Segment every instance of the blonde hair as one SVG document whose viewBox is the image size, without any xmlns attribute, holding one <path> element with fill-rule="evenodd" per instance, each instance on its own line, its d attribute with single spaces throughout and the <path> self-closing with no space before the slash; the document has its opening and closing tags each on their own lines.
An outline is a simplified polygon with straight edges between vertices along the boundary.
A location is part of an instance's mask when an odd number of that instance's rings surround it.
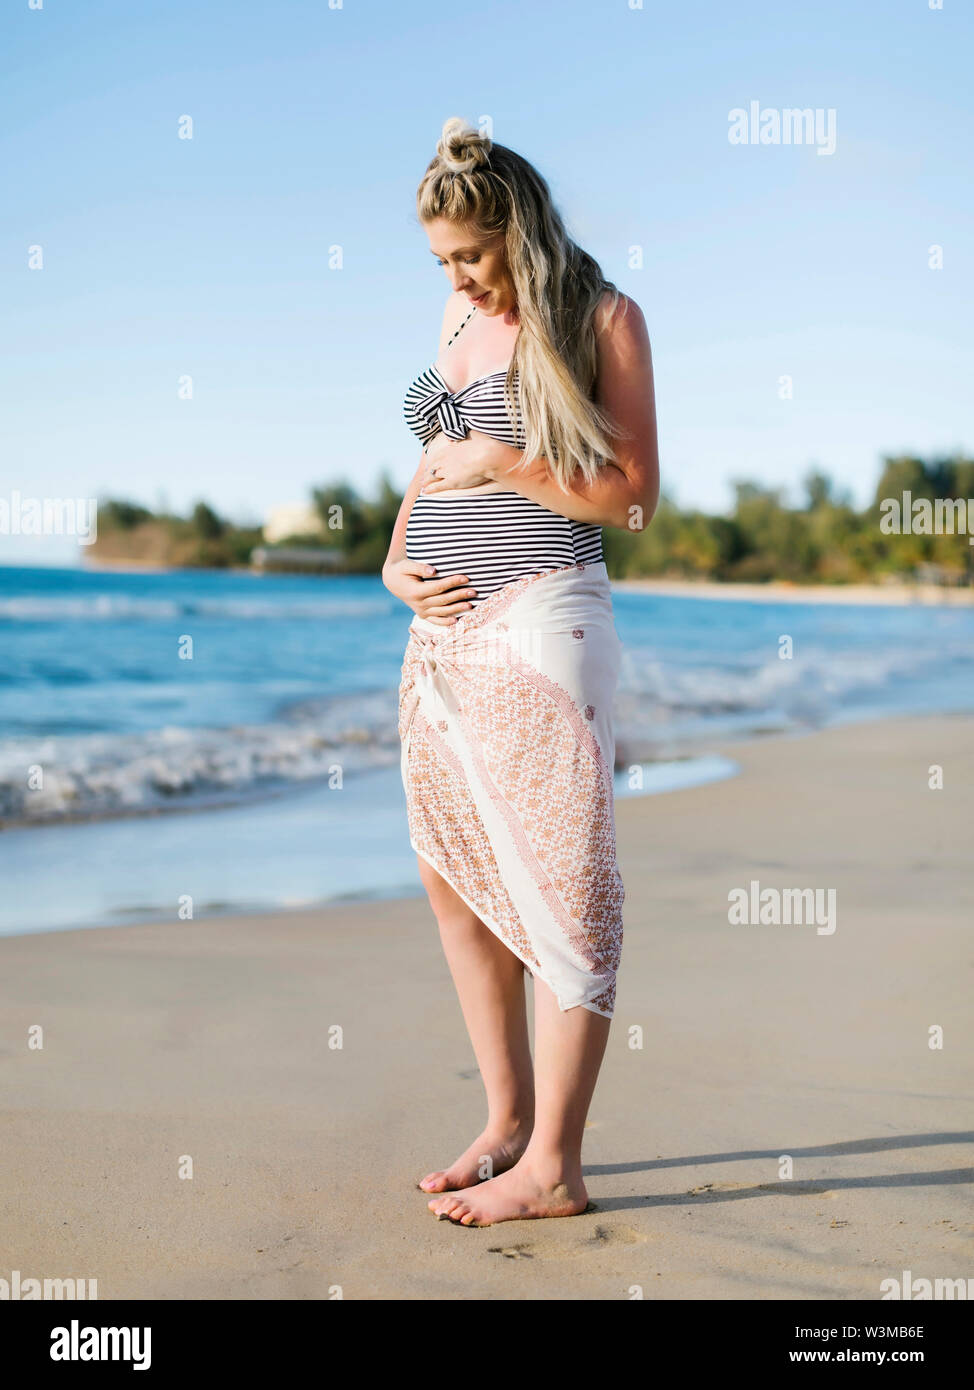
<svg viewBox="0 0 974 1390">
<path fill-rule="evenodd" d="M 596 479 L 600 465 L 614 457 L 611 436 L 616 427 L 592 400 L 598 366 L 595 312 L 606 292 L 611 293 L 613 313 L 621 297 L 618 288 L 606 280 L 597 262 L 570 239 L 543 177 L 521 156 L 454 116 L 445 122 L 436 151 L 417 190 L 417 212 L 422 223 L 441 217 L 454 224 L 470 224 L 482 239 L 504 234 L 507 271 L 513 283 L 520 326 L 505 384 L 505 399 L 513 422 L 517 404 L 514 383 L 517 374 L 526 444 L 521 466 L 541 456 L 564 489 L 580 471 L 587 483 Z"/>
</svg>

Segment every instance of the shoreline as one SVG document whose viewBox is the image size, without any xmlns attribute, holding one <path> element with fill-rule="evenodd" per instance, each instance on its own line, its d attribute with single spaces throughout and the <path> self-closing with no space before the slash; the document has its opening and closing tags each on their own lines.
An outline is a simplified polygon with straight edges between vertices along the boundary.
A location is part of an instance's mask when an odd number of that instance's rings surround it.
<svg viewBox="0 0 974 1390">
<path fill-rule="evenodd" d="M 576 1218 L 460 1230 L 431 1216 L 415 1179 L 458 1153 L 483 1122 L 482 1089 L 428 904 L 419 898 L 0 938 L 0 1009 L 6 1021 L 0 1096 L 10 1160 L 0 1172 L 10 1267 L 97 1277 L 100 1298 L 327 1299 L 336 1285 L 355 1300 L 586 1300 L 655 1299 L 878 1299 L 881 1280 L 905 1270 L 954 1277 L 969 1273 L 966 1195 L 970 1169 L 968 1097 L 974 1087 L 974 1031 L 961 962 L 969 955 L 970 879 L 967 832 L 974 809 L 974 785 L 959 772 L 974 753 L 974 715 L 898 718 L 745 744 L 738 778 L 617 805 L 619 856 L 626 893 L 626 930 L 616 1016 L 587 1128 L 583 1167 L 593 1209 Z M 775 887 L 825 885 L 837 894 L 836 928 L 729 924 L 727 892 L 753 880 Z M 929 763 L 947 764 L 944 791 L 927 789 Z M 950 1045 L 931 1052 L 927 1024 L 940 1024 Z M 187 1155 L 193 1160 L 193 1181 L 178 1181 Z M 43 1050 L 26 1042 L 43 1025 Z"/>
<path fill-rule="evenodd" d="M 399 766 L 388 766 L 347 784 L 340 807 L 325 781 L 297 786 L 266 800 L 215 807 L 109 819 L 11 826 L 6 830 L 7 895 L 0 907 L 0 938 L 61 930 L 96 930 L 111 924 L 118 928 L 171 920 L 173 900 L 167 864 L 179 863 L 193 890 L 194 916 L 203 919 L 289 910 L 292 906 L 316 910 L 330 906 L 414 896 L 422 893 L 414 854 L 409 847 Z M 737 775 L 737 763 L 711 755 L 647 765 L 642 790 L 635 793 L 616 778 L 617 800 L 659 795 Z M 64 861 L 79 865 L 68 887 L 46 881 L 47 865 Z M 258 866 L 242 865 L 239 858 L 256 842 L 264 845 Z M 362 851 L 364 836 L 381 863 Z M 23 904 L 32 903 L 29 922 L 25 920 Z"/>
<path fill-rule="evenodd" d="M 312 793 L 327 786 L 329 774 L 325 773 L 318 778 L 286 783 L 246 794 L 234 799 L 199 800 L 190 804 L 161 803 L 152 805 L 78 811 L 33 818 L 0 817 L 0 832 L 28 830 L 54 830 L 70 826 L 110 825 L 164 818 L 229 813 L 251 807 L 259 808 L 307 791 Z M 948 707 L 940 710 L 925 710 L 909 713 L 894 709 L 886 713 L 861 716 L 837 711 L 825 725 L 782 728 L 759 728 L 750 734 L 735 738 L 715 737 L 713 741 L 674 755 L 639 759 L 645 769 L 677 767 L 726 757 L 734 760 L 735 751 L 766 740 L 814 736 L 830 729 L 862 724 L 882 724 L 891 720 L 921 718 L 953 718 L 974 715 L 974 709 Z M 359 773 L 380 775 L 398 767 L 397 759 L 361 769 Z M 637 797 L 667 795 L 682 789 L 681 784 L 638 793 Z M 617 777 L 629 763 L 625 759 L 614 768 Z M 720 777 L 719 773 L 699 783 L 706 786 Z"/>
<path fill-rule="evenodd" d="M 928 584 L 893 584 L 805 585 L 783 581 L 751 583 L 630 578 L 611 580 L 612 586 L 623 592 L 640 592 L 667 597 L 753 601 L 771 603 L 845 604 L 858 605 L 959 607 L 974 606 L 974 586 L 940 586 Z"/>
<path fill-rule="evenodd" d="M 190 807 L 166 806 L 121 814 L 104 814 L 60 820 L 5 822 L 0 827 L 10 837 L 9 852 L 27 858 L 25 870 L 10 881 L 14 899 L 29 892 L 30 873 L 38 871 L 44 855 L 77 854 L 98 864 L 109 863 L 115 842 L 132 845 L 130 828 L 159 826 L 157 850 L 169 859 L 178 859 L 194 882 L 196 910 L 203 921 L 328 912 L 358 903 L 373 904 L 424 897 L 404 832 L 393 841 L 400 788 L 397 765 L 377 768 L 358 786 L 358 801 L 370 795 L 395 801 L 382 830 L 387 879 L 358 877 L 336 883 L 332 874 L 315 889 L 305 880 L 295 892 L 295 875 L 308 851 L 309 824 L 317 837 L 332 837 L 336 866 L 357 842 L 346 835 L 336 839 L 327 780 L 297 784 L 242 801 Z M 622 790 L 617 770 L 616 810 L 635 801 L 668 804 L 681 795 L 741 780 L 751 750 L 814 741 L 840 730 L 880 731 L 898 722 L 974 720 L 974 709 L 952 708 L 938 711 L 872 713 L 823 725 L 773 729 L 719 739 L 682 757 L 643 762 L 648 780 L 641 791 Z M 124 870 L 113 876 L 111 899 L 105 903 L 105 889 L 92 894 L 88 876 L 75 880 L 74 902 L 86 901 L 86 910 L 65 921 L 56 898 L 48 901 L 43 891 L 35 902 L 35 919 L 44 925 L 14 926 L 0 913 L 0 941 L 30 936 L 150 927 L 172 921 L 169 895 L 157 881 L 151 894 L 128 884 Z M 235 848 L 261 832 L 262 817 L 283 818 L 290 847 L 287 886 L 280 879 L 277 859 L 271 858 L 271 880 L 278 886 L 276 898 L 262 881 L 235 879 L 237 895 L 224 900 L 219 874 L 232 875 Z M 201 838 L 220 854 L 216 865 L 200 873 L 190 847 Z M 664 770 L 667 777 L 652 785 L 654 769 Z M 353 821 L 358 835 L 366 824 L 358 818 Z M 34 843 L 38 829 L 50 836 Z M 165 826 L 173 826 L 174 837 L 167 836 Z M 68 841 L 59 837 L 70 830 Z"/>
<path fill-rule="evenodd" d="M 177 816 L 203 815 L 262 807 L 306 791 L 313 794 L 328 787 L 329 774 L 323 772 L 320 776 L 251 791 L 234 798 L 188 801 L 183 804 L 161 803 L 151 805 L 77 811 L 19 819 L 0 815 L 0 831 L 53 829 L 70 826 L 109 825 Z M 642 767 L 649 772 L 705 763 L 720 755 L 719 748 L 688 751 L 681 755 L 655 758 L 646 757 L 639 760 Z M 358 776 L 385 775 L 399 770 L 399 760 L 390 761 L 358 769 Z M 817 732 L 815 730 L 776 730 L 758 732 L 739 742 L 749 742 L 751 738 L 773 737 L 785 733 Z M 681 788 L 678 781 L 675 785 L 635 795 L 662 795 Z M 629 766 L 628 761 L 617 765 L 613 770 L 616 777 Z M 714 780 L 722 774 L 715 772 L 702 781 Z"/>
</svg>

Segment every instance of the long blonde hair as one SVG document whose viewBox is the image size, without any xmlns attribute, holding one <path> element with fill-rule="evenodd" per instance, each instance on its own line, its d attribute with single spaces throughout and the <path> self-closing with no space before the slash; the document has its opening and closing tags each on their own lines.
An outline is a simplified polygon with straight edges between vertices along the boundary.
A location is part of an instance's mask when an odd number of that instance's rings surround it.
<svg viewBox="0 0 974 1390">
<path fill-rule="evenodd" d="M 455 116 L 445 122 L 436 152 L 417 191 L 417 212 L 422 223 L 441 217 L 454 224 L 470 224 L 483 239 L 504 234 L 507 271 L 513 282 L 520 327 L 505 384 L 505 397 L 512 421 L 516 407 L 515 376 L 519 385 L 526 446 L 521 465 L 543 456 L 564 489 L 579 471 L 588 483 L 596 478 L 600 466 L 614 457 L 610 435 L 618 430 L 592 400 L 598 365 L 594 313 L 606 293 L 611 293 L 613 313 L 621 294 L 605 277 L 596 261 L 570 239 L 546 183 L 531 163 Z"/>
</svg>

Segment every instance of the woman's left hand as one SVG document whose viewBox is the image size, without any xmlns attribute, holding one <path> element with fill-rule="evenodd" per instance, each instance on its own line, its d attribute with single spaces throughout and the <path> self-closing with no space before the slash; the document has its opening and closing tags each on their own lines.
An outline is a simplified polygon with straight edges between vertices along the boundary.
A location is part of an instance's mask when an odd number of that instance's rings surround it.
<svg viewBox="0 0 974 1390">
<path fill-rule="evenodd" d="M 489 472 L 480 442 L 473 434 L 462 440 L 453 440 L 441 433 L 430 444 L 426 455 L 427 467 L 420 495 L 426 495 L 443 491 L 472 489 L 494 482 Z"/>
</svg>

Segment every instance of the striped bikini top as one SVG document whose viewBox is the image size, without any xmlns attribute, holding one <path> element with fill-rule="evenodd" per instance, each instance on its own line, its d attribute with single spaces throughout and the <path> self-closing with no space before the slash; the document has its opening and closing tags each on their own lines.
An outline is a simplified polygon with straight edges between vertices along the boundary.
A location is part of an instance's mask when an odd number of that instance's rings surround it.
<svg viewBox="0 0 974 1390">
<path fill-rule="evenodd" d="M 416 497 L 407 522 L 406 557 L 436 566 L 440 578 L 453 573 L 467 574 L 475 590 L 474 606 L 500 588 L 527 575 L 583 563 L 596 564 L 603 560 L 601 527 L 567 518 L 512 490 L 474 495 L 439 493 Z M 437 433 L 461 441 L 472 428 L 523 452 L 526 441 L 519 409 L 512 423 L 503 394 L 507 369 L 481 376 L 454 393 L 434 363 L 411 384 L 404 401 L 404 419 L 426 449 Z M 446 344 L 448 348 L 476 311 L 476 305 Z"/>
<path fill-rule="evenodd" d="M 405 421 L 426 449 L 433 438 L 441 432 L 451 439 L 463 440 L 471 428 L 493 437 L 510 446 L 523 450 L 526 442 L 519 410 L 513 423 L 504 398 L 504 385 L 508 369 L 480 376 L 459 391 L 454 392 L 433 363 L 410 386 L 404 401 Z M 477 311 L 475 306 L 446 343 L 448 348 Z M 517 376 L 515 372 L 514 388 L 517 392 Z"/>
</svg>

